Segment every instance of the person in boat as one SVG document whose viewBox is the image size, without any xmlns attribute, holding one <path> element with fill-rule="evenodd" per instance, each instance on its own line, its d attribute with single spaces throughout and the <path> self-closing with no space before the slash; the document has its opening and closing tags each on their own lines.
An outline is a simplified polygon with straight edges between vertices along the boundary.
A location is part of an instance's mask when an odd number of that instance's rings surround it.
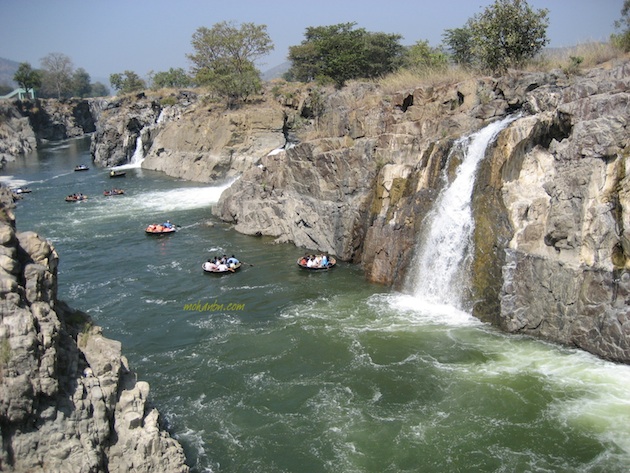
<svg viewBox="0 0 630 473">
<path fill-rule="evenodd" d="M 162 224 L 163 227 L 168 229 L 172 229 L 174 227 L 172 223 L 168 220 L 166 222 Z"/>
<path fill-rule="evenodd" d="M 328 267 L 329 263 L 329 260 L 326 254 L 323 254 L 320 261 L 320 267 Z"/>
<path fill-rule="evenodd" d="M 230 268 L 234 268 L 239 262 L 239 260 L 233 255 L 231 255 L 231 257 L 227 259 L 226 263 Z"/>
<path fill-rule="evenodd" d="M 216 257 L 211 259 L 209 258 L 207 261 L 206 267 L 207 269 L 212 271 L 217 270 L 218 267 L 216 263 Z"/>
<path fill-rule="evenodd" d="M 226 262 L 228 265 L 229 266 L 233 267 L 237 265 L 238 264 L 238 260 L 233 255 L 229 257 Z"/>
<path fill-rule="evenodd" d="M 226 261 L 220 261 L 218 265 L 217 266 L 217 271 L 222 272 L 228 271 L 233 271 L 233 269 L 229 267 L 228 266 L 225 262 Z"/>
</svg>

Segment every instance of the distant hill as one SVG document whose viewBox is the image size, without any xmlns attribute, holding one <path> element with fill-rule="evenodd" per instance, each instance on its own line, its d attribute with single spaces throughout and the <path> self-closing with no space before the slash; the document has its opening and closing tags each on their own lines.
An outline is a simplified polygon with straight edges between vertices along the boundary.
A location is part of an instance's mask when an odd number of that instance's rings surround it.
<svg viewBox="0 0 630 473">
<path fill-rule="evenodd" d="M 17 87 L 17 83 L 12 79 L 18 69 L 19 65 L 18 62 L 3 58 L 0 58 L 0 85 L 7 85 L 13 87 Z"/>
<path fill-rule="evenodd" d="M 273 68 L 266 71 L 261 74 L 263 80 L 267 81 L 278 78 L 281 78 L 284 73 L 288 71 L 291 66 L 291 62 L 287 61 Z"/>
</svg>

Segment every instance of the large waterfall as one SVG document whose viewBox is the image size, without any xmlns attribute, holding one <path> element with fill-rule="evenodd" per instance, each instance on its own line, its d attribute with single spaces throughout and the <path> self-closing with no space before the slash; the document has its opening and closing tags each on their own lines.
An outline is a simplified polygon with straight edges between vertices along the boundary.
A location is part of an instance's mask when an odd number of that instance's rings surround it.
<svg viewBox="0 0 630 473">
<path fill-rule="evenodd" d="M 451 152 L 450 160 L 454 153 L 461 153 L 463 159 L 452 182 L 443 189 L 426 218 L 424 225 L 425 231 L 417 246 L 414 264 L 415 271 L 409 289 L 416 298 L 435 304 L 444 304 L 462 309 L 462 290 L 467 287 L 466 268 L 471 252 L 471 240 L 474 228 L 471 203 L 476 171 L 485 154 L 487 148 L 501 130 L 517 117 L 509 117 L 493 123 L 479 131 L 458 141 Z"/>
</svg>

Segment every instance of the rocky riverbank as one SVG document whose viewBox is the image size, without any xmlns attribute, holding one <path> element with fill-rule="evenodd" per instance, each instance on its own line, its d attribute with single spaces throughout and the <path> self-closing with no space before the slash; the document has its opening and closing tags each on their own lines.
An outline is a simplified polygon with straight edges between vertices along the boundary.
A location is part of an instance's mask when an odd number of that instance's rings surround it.
<svg viewBox="0 0 630 473">
<path fill-rule="evenodd" d="M 120 342 L 105 338 L 87 314 L 74 310 L 57 299 L 57 254 L 47 241 L 33 232 L 16 232 L 12 209 L 12 196 L 6 188 L 0 188 L 0 428 L 0 471 L 31 472 L 164 472 L 183 473 L 189 471 L 181 445 L 169 436 L 161 422 L 158 411 L 150 404 L 148 383 L 138 380 L 122 354 Z"/>
</svg>

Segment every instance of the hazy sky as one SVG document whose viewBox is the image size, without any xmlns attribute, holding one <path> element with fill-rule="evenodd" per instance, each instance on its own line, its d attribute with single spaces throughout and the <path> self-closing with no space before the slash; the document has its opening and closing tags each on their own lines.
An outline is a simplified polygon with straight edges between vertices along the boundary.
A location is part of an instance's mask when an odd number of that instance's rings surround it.
<svg viewBox="0 0 630 473">
<path fill-rule="evenodd" d="M 144 77 L 150 71 L 165 71 L 172 67 L 181 67 L 188 71 L 191 65 L 186 55 L 192 52 L 191 37 L 199 26 L 211 27 L 220 21 L 249 22 L 267 25 L 267 30 L 276 48 L 258 67 L 264 71 L 285 62 L 289 46 L 301 44 L 306 27 L 352 22 L 369 31 L 403 35 L 402 45 L 410 45 L 419 40 L 428 40 L 432 46 L 440 45 L 445 30 L 463 26 L 467 20 L 495 1 L 491 0 L 174 0 L 0 0 L 0 57 L 41 67 L 40 59 L 52 52 L 63 53 L 71 58 L 75 68 L 83 67 L 95 80 L 107 81 L 111 73 L 132 70 Z M 614 21 L 620 18 L 623 0 L 527 0 L 533 9 L 547 8 L 549 12 L 548 35 L 551 47 L 570 46 L 591 41 L 606 41 L 614 30 Z"/>
</svg>

